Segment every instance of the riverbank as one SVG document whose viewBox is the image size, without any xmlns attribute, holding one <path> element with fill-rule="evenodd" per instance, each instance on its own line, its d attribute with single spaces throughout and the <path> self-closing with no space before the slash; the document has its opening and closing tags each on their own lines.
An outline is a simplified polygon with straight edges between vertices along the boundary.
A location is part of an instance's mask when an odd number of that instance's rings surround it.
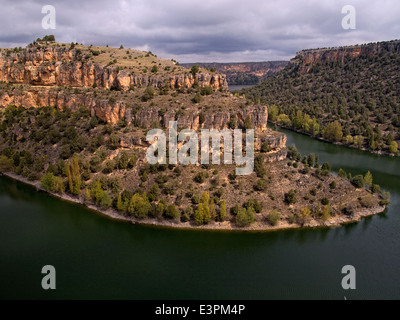
<svg viewBox="0 0 400 320">
<path fill-rule="evenodd" d="M 112 208 L 105 210 L 98 206 L 86 202 L 81 198 L 74 197 L 65 193 L 61 194 L 48 191 L 42 188 L 40 181 L 32 181 L 13 172 L 6 172 L 2 174 L 9 178 L 31 186 L 50 195 L 58 198 L 62 200 L 81 205 L 101 215 L 118 221 L 144 225 L 170 228 L 200 230 L 229 231 L 244 231 L 251 232 L 274 231 L 292 229 L 314 228 L 327 227 L 337 227 L 346 224 L 360 221 L 362 218 L 382 213 L 386 210 L 386 206 L 377 206 L 373 208 L 367 208 L 359 210 L 350 216 L 335 216 L 324 222 L 314 219 L 302 226 L 282 220 L 276 226 L 272 226 L 266 223 L 258 221 L 248 227 L 236 227 L 232 221 L 217 222 L 207 225 L 199 226 L 190 222 L 181 222 L 152 219 L 149 218 L 141 220 L 123 215 L 122 216 L 119 212 Z"/>
<path fill-rule="evenodd" d="M 342 142 L 332 142 L 321 137 L 315 136 L 300 130 L 297 130 L 291 127 L 285 126 L 276 122 L 268 120 L 268 122 L 275 125 L 276 126 L 293 132 L 307 136 L 316 140 L 317 140 L 335 145 L 366 152 L 377 155 L 382 155 L 389 156 L 395 158 L 396 158 L 400 157 L 400 154 L 397 155 L 386 151 L 380 150 L 374 151 L 367 148 L 359 148 L 353 145 L 349 145 Z"/>
</svg>

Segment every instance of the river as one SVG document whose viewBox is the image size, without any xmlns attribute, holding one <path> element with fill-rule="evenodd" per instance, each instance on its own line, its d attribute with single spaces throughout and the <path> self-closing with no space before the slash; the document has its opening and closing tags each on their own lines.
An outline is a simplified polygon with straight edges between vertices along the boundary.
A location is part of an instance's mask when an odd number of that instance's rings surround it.
<svg viewBox="0 0 400 320">
<path fill-rule="evenodd" d="M 283 130 L 288 136 L 288 145 L 295 143 L 302 154 L 313 152 L 319 155 L 321 163 L 328 160 L 336 171 L 341 167 L 353 173 L 364 173 L 370 168 L 377 183 L 392 194 L 392 205 L 385 213 L 365 219 L 360 222 L 332 229 L 315 229 L 252 233 L 177 230 L 143 226 L 113 221 L 80 206 L 59 200 L 20 183 L 0 176 L 0 299 L 345 299 L 400 299 L 400 160 L 329 144 L 295 133 Z M 57 289 L 46 291 L 41 288 L 41 268 L 46 265 L 53 265 L 56 269 Z M 356 269 L 356 290 L 345 291 L 341 286 L 342 275 L 341 270 L 344 265 L 353 265 Z"/>
</svg>

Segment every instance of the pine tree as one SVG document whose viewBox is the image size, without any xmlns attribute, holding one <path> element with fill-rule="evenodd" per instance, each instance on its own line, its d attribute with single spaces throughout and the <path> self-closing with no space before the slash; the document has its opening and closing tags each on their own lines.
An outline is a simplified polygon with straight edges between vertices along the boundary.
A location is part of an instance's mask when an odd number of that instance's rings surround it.
<svg viewBox="0 0 400 320">
<path fill-rule="evenodd" d="M 222 200 L 220 206 L 219 217 L 219 221 L 223 222 L 226 216 L 226 201 L 224 200 Z"/>
<path fill-rule="evenodd" d="M 78 195 L 80 193 L 81 187 L 81 176 L 80 171 L 79 162 L 77 157 L 73 157 L 71 161 L 67 166 L 67 170 L 66 170 L 68 182 L 69 190 L 72 194 Z"/>
<path fill-rule="evenodd" d="M 371 186 L 373 183 L 373 177 L 370 171 L 368 171 L 365 176 L 364 179 L 364 181 L 367 186 Z"/>
</svg>

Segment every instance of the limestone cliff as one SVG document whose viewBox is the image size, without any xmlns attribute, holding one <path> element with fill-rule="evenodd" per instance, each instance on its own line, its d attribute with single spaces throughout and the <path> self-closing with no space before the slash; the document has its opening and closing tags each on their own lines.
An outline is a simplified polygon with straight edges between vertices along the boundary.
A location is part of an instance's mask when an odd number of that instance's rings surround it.
<svg viewBox="0 0 400 320">
<path fill-rule="evenodd" d="M 316 49 L 304 50 L 297 53 L 295 58 L 290 61 L 289 67 L 296 69 L 302 74 L 309 72 L 313 66 L 319 63 L 328 63 L 330 62 L 342 64 L 346 62 L 347 60 L 356 58 L 361 56 L 370 57 L 378 56 L 383 51 L 389 51 L 400 53 L 400 40 L 394 40 L 389 42 L 365 44 L 363 45 L 350 46 L 334 48 Z"/>
<path fill-rule="evenodd" d="M 193 87 L 195 83 L 201 86 L 210 86 L 215 89 L 227 89 L 226 75 L 217 73 L 199 73 L 194 77 L 189 71 L 164 77 L 156 75 L 148 75 L 114 66 L 108 66 L 102 67 L 100 63 L 85 60 L 79 50 L 71 49 L 64 47 L 52 47 L 38 48 L 34 46 L 29 46 L 25 49 L 18 52 L 11 52 L 1 51 L 0 56 L 0 81 L 16 84 L 28 84 L 38 86 L 54 86 L 89 87 L 96 86 L 100 88 L 107 89 L 114 88 L 118 90 L 128 90 L 131 85 L 141 87 L 151 85 L 157 88 L 161 88 L 167 84 L 172 88 L 189 88 Z"/>
</svg>

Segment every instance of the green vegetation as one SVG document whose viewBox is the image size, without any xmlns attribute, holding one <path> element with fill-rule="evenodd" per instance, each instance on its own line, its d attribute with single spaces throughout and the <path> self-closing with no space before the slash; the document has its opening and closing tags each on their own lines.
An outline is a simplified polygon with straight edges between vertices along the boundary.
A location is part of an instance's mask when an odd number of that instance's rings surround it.
<svg viewBox="0 0 400 320">
<path fill-rule="evenodd" d="M 334 142 L 338 142 L 358 148 L 365 148 L 372 151 L 380 150 L 399 155 L 398 151 L 400 136 L 400 88 L 399 73 L 397 67 L 400 63 L 400 41 L 379 43 L 379 53 L 369 54 L 362 54 L 355 58 L 346 58 L 343 63 L 336 61 L 317 61 L 310 65 L 303 65 L 302 56 L 295 57 L 299 63 L 289 66 L 255 87 L 242 90 L 246 97 L 255 102 L 259 100 L 262 104 L 271 105 L 269 109 L 270 121 L 276 122 L 286 127 Z M 372 47 L 370 52 L 377 52 Z"/>
</svg>

